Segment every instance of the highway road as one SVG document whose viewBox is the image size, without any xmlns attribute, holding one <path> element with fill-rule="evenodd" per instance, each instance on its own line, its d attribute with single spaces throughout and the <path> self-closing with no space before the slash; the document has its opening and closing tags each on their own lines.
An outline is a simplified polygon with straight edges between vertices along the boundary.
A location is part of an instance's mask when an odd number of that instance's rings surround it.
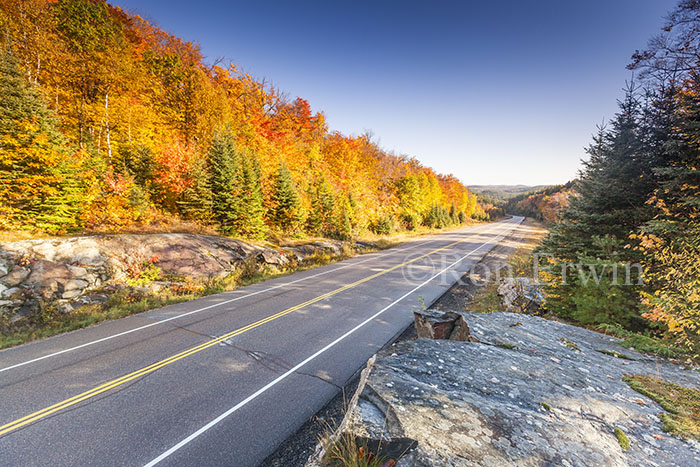
<svg viewBox="0 0 700 467">
<path fill-rule="evenodd" d="M 523 220 L 516 217 L 504 221 L 474 226 L 417 239 L 392 248 L 185 303 L 170 306 L 6 350 L 0 352 L 0 466 L 97 465 L 256 466 L 333 397 L 370 356 L 400 334 L 412 320 L 411 311 L 438 298 L 475 263 Z"/>
</svg>

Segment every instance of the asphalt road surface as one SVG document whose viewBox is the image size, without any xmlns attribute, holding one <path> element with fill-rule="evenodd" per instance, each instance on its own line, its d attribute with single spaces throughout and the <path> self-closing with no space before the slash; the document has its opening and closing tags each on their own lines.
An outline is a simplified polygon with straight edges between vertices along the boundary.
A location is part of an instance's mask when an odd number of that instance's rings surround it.
<svg viewBox="0 0 700 467">
<path fill-rule="evenodd" d="M 370 356 L 403 331 L 412 320 L 412 310 L 435 301 L 474 264 L 523 220 L 517 217 L 500 222 L 469 227 L 408 242 L 400 246 L 220 294 L 143 313 L 0 352 L 0 466 L 99 465 L 255 466 L 329 401 Z"/>
</svg>

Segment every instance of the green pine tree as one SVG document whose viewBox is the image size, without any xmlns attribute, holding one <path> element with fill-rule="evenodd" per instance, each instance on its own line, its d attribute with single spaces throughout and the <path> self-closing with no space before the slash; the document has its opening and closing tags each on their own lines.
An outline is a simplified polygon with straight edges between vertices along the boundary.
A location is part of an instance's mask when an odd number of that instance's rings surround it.
<svg viewBox="0 0 700 467">
<path fill-rule="evenodd" d="M 657 156 L 649 151 L 641 122 L 642 112 L 633 87 L 630 86 L 610 130 L 601 129 L 588 150 L 589 160 L 585 162 L 576 187 L 577 196 L 572 197 L 570 205 L 561 213 L 561 221 L 554 226 L 540 249 L 540 253 L 551 256 L 548 261 L 549 276 L 547 305 L 549 309 L 564 317 L 590 324 L 611 322 L 631 327 L 641 326 L 638 286 L 608 287 L 604 284 L 615 282 L 612 275 L 616 264 L 620 271 L 626 264 L 639 261 L 640 253 L 631 245 L 630 237 L 651 215 L 647 201 L 654 188 L 653 172 L 649 161 Z M 585 280 L 592 268 L 603 278 L 600 284 Z M 637 284 L 638 269 L 634 268 L 631 283 Z M 583 265 L 583 269 L 568 267 L 570 263 Z M 563 271 L 567 271 L 565 285 L 562 281 Z"/>
<path fill-rule="evenodd" d="M 679 108 L 672 114 L 675 118 L 672 131 L 666 132 L 670 136 L 664 147 L 664 164 L 654 170 L 658 178 L 658 186 L 653 195 L 654 216 L 641 229 L 641 238 L 645 239 L 644 258 L 648 278 L 653 293 L 643 293 L 644 301 L 655 320 L 662 321 L 681 344 L 690 348 L 697 354 L 700 350 L 700 266 L 700 76 L 694 73 L 686 83 L 686 91 L 674 96 Z"/>
<path fill-rule="evenodd" d="M 310 191 L 309 195 L 311 199 L 311 209 L 307 221 L 307 230 L 310 234 L 331 236 L 336 235 L 336 227 L 333 216 L 335 205 L 335 196 L 333 190 L 325 177 L 321 175 L 316 180 Z"/>
<path fill-rule="evenodd" d="M 281 161 L 279 165 L 278 173 L 272 196 L 272 208 L 270 212 L 270 219 L 275 226 L 282 231 L 288 233 L 296 233 L 302 220 L 301 203 L 291 174 L 286 164 Z"/>
<path fill-rule="evenodd" d="M 354 229 L 356 225 L 356 216 L 355 212 L 356 206 L 352 193 L 348 193 L 348 195 L 340 199 L 340 217 L 338 223 L 338 236 L 344 240 L 349 240 L 352 238 Z"/>
<path fill-rule="evenodd" d="M 267 232 L 268 228 L 264 221 L 265 212 L 263 196 L 260 179 L 261 179 L 260 169 L 257 157 L 252 153 L 245 151 L 239 151 L 236 156 L 240 162 L 240 169 L 238 193 L 239 210 L 237 219 L 235 223 L 237 232 L 245 237 L 259 239 L 263 238 Z"/>
<path fill-rule="evenodd" d="M 190 176 L 191 184 L 182 192 L 182 198 L 178 203 L 181 211 L 185 218 L 199 221 L 207 223 L 210 222 L 213 216 L 213 198 L 211 172 L 207 159 L 203 158 L 196 159 L 190 172 Z"/>
<path fill-rule="evenodd" d="M 241 181 L 239 166 L 240 162 L 235 151 L 233 141 L 229 134 L 215 136 L 208 155 L 208 163 L 211 173 L 210 178 L 211 196 L 211 210 L 213 219 L 219 224 L 221 232 L 228 235 L 236 234 L 241 210 L 239 199 L 239 193 Z"/>
<path fill-rule="evenodd" d="M 449 213 L 450 223 L 454 225 L 459 223 L 459 219 L 455 203 L 453 201 L 450 208 Z"/>
</svg>

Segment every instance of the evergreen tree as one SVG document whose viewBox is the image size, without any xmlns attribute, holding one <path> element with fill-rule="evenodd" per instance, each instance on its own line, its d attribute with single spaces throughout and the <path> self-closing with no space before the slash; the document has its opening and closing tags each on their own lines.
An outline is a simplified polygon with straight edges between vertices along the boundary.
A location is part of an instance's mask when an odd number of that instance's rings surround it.
<svg viewBox="0 0 700 467">
<path fill-rule="evenodd" d="M 459 218 L 456 207 L 455 203 L 453 201 L 450 207 L 449 213 L 450 221 L 451 224 L 458 224 L 459 222 Z"/>
<path fill-rule="evenodd" d="M 697 292 L 700 288 L 700 76 L 694 73 L 681 91 L 675 97 L 678 107 L 674 114 L 676 118 L 665 145 L 665 165 L 655 169 L 659 184 L 650 200 L 655 209 L 654 216 L 641 229 L 642 248 L 645 254 L 645 263 L 654 292 L 644 294 L 645 303 L 650 311 L 646 316 L 652 320 L 664 323 L 672 333 L 681 338 L 683 344 L 689 346 L 696 352 L 700 351 L 700 297 Z"/>
<path fill-rule="evenodd" d="M 311 209 L 307 221 L 307 232 L 317 235 L 332 235 L 336 232 L 336 227 L 333 221 L 333 215 L 335 204 L 335 197 L 332 189 L 324 176 L 320 175 L 316 180 L 316 182 L 311 188 L 309 195 L 311 199 Z"/>
<path fill-rule="evenodd" d="M 588 150 L 589 160 L 585 162 L 576 187 L 577 196 L 572 197 L 571 204 L 561 213 L 561 221 L 555 225 L 539 251 L 549 256 L 548 308 L 567 318 L 573 318 L 589 324 L 612 322 L 634 327 L 639 325 L 639 286 L 605 287 L 604 281 L 613 281 L 612 275 L 615 268 L 622 270 L 628 262 L 637 262 L 641 257 L 631 244 L 630 237 L 650 216 L 650 209 L 646 202 L 653 190 L 654 180 L 649 159 L 656 156 L 650 155 L 641 124 L 641 107 L 634 90 L 630 85 L 610 130 L 601 129 Z M 604 279 L 601 284 L 586 280 L 584 275 L 591 272 L 591 267 Z M 568 269 L 569 263 L 582 264 L 584 269 Z M 562 276 L 566 270 L 566 284 L 562 284 Z M 639 278 L 635 275 L 630 281 L 636 284 Z"/>
<path fill-rule="evenodd" d="M 264 207 L 262 190 L 260 180 L 261 176 L 259 164 L 256 156 L 250 152 L 244 151 L 238 151 L 236 157 L 240 162 L 239 167 L 240 169 L 238 193 L 238 200 L 239 206 L 238 217 L 235 223 L 236 229 L 238 233 L 246 237 L 259 239 L 264 237 L 267 232 L 268 228 L 264 221 L 265 210 Z"/>
<path fill-rule="evenodd" d="M 75 162 L 67 159 L 63 153 L 62 141 L 55 127 L 55 123 L 37 87 L 27 81 L 9 49 L 5 49 L 0 52 L 0 219 L 0 223 L 8 227 L 37 227 L 49 232 L 58 233 L 79 227 L 78 217 L 81 207 L 80 200 L 83 189 Z"/>
<path fill-rule="evenodd" d="M 189 219 L 205 222 L 209 222 L 212 218 L 213 214 L 213 193 L 211 188 L 212 184 L 210 168 L 207 159 L 199 157 L 195 161 L 190 172 L 190 185 L 182 192 L 182 199 L 178 202 L 181 211 L 184 216 Z"/>
<path fill-rule="evenodd" d="M 272 196 L 272 208 L 270 212 L 270 219 L 276 227 L 287 233 L 295 233 L 298 228 L 302 219 L 301 204 L 292 176 L 285 162 L 280 161 L 277 178 Z"/>
<path fill-rule="evenodd" d="M 241 208 L 239 201 L 240 172 L 238 159 L 235 152 L 233 142 L 229 134 L 215 136 L 208 157 L 208 162 L 211 172 L 210 184 L 211 188 L 211 209 L 214 220 L 219 223 L 221 232 L 228 235 L 235 234 L 239 219 Z"/>
<path fill-rule="evenodd" d="M 356 223 L 355 212 L 356 204 L 351 193 L 348 193 L 348 195 L 341 198 L 340 205 L 340 217 L 338 223 L 338 236 L 344 240 L 350 240 L 352 237 L 354 228 Z"/>
<path fill-rule="evenodd" d="M 115 169 L 123 173 L 132 176 L 135 183 L 150 194 L 153 194 L 152 182 L 155 174 L 155 161 L 151 149 L 142 145 L 137 145 L 124 148 L 114 162 Z"/>
</svg>

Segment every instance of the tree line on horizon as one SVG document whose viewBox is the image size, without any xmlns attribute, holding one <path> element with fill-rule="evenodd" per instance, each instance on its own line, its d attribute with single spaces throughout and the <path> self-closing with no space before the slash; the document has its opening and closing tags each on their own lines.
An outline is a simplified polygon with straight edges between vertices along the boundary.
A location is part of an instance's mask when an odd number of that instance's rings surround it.
<svg viewBox="0 0 700 467">
<path fill-rule="evenodd" d="M 537 189 L 510 197 L 502 202 L 502 208 L 506 213 L 529 217 L 548 223 L 558 222 L 560 214 L 569 204 L 569 198 L 574 191 L 575 180 L 562 185 L 555 185 Z"/>
<path fill-rule="evenodd" d="M 614 324 L 631 330 L 665 335 L 676 339 L 697 356 L 700 352 L 700 1 L 682 0 L 670 15 L 660 34 L 651 39 L 646 50 L 636 52 L 629 67 L 637 76 L 627 86 L 616 116 L 598 131 L 587 151 L 589 157 L 573 187 L 568 206 L 561 210 L 539 252 L 545 256 L 547 308 L 561 317 L 589 325 Z M 644 269 L 632 268 L 627 278 L 626 265 L 640 264 Z M 561 278 L 565 270 L 571 271 L 565 284 Z M 582 275 L 572 265 L 582 265 Z"/>
<path fill-rule="evenodd" d="M 442 227 L 488 217 L 471 192 L 453 175 L 440 175 L 413 158 L 384 151 L 368 135 L 348 136 L 329 130 L 322 112 L 314 112 L 303 98 L 289 99 L 276 88 L 237 69 L 233 64 L 206 63 L 197 45 L 170 35 L 149 22 L 101 0 L 0 0 L 0 230 L 29 230 L 57 234 L 79 231 L 118 231 L 134 226 L 180 219 L 215 227 L 225 234 L 261 239 L 273 233 L 293 236 L 316 235 L 347 238 L 367 230 L 380 234 L 422 226 Z"/>
</svg>

